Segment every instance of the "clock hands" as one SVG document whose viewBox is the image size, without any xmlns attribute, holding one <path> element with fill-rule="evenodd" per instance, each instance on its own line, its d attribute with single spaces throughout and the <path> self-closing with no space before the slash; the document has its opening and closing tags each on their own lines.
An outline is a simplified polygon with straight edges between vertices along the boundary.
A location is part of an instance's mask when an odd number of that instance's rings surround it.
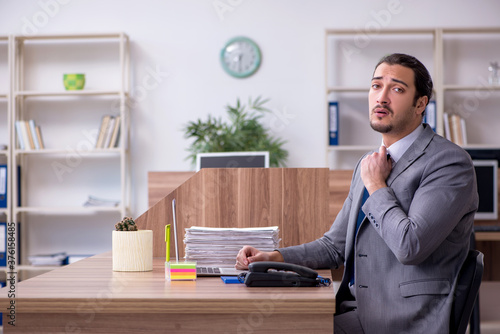
<svg viewBox="0 0 500 334">
<path fill-rule="evenodd" d="M 242 78 L 247 77 L 256 71 L 260 64 L 260 51 L 255 43 L 247 38 L 241 37 L 237 37 L 227 43 L 221 54 L 221 59 L 224 69 L 233 76 Z"/>
</svg>

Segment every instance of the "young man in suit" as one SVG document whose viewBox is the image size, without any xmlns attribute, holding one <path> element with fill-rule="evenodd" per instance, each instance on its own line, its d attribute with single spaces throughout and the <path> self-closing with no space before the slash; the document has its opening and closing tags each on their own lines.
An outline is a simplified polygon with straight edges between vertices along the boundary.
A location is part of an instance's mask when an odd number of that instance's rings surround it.
<svg viewBox="0 0 500 334">
<path fill-rule="evenodd" d="M 245 269 L 251 261 L 283 261 L 315 268 L 336 268 L 345 265 L 343 278 L 336 297 L 337 308 L 334 323 L 336 333 L 448 333 L 453 296 L 456 286 L 458 272 L 467 255 L 478 198 L 473 164 L 469 156 L 463 149 L 434 133 L 427 124 L 422 124 L 423 115 L 432 93 L 432 80 L 425 66 L 414 57 L 403 54 L 393 54 L 383 58 L 377 65 L 373 74 L 369 96 L 369 116 L 371 128 L 382 134 L 382 145 L 378 151 L 365 155 L 355 167 L 348 197 L 329 231 L 322 237 L 310 243 L 280 249 L 273 252 L 262 252 L 246 245 L 237 256 L 236 268 Z"/>
</svg>

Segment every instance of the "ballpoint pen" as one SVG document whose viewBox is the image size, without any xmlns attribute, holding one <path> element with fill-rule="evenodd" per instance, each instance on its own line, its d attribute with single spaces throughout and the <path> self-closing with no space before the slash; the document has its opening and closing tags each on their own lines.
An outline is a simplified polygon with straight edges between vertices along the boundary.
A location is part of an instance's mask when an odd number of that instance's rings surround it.
<svg viewBox="0 0 500 334">
<path fill-rule="evenodd" d="M 166 252 L 165 271 L 165 278 L 166 280 L 170 280 L 170 224 L 166 224 L 168 225 L 165 225 L 165 234 Z"/>
</svg>

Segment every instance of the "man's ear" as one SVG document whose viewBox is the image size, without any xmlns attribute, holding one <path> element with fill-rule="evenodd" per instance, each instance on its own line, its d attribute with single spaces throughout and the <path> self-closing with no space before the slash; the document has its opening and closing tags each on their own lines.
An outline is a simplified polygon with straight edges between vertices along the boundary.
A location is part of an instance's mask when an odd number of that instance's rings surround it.
<svg viewBox="0 0 500 334">
<path fill-rule="evenodd" d="M 416 113 L 420 115 L 424 112 L 428 102 L 428 98 L 427 96 L 423 96 L 419 98 L 418 99 L 415 108 Z"/>
</svg>

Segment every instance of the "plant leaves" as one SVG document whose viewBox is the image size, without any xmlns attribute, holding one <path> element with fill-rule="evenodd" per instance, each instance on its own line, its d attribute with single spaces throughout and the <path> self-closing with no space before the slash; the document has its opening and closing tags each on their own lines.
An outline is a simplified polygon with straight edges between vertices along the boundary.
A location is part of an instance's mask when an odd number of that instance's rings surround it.
<svg viewBox="0 0 500 334">
<path fill-rule="evenodd" d="M 209 115 L 206 121 L 199 120 L 188 122 L 184 129 L 185 138 L 194 139 L 188 150 L 191 154 L 186 158 L 191 159 L 193 165 L 196 163 L 196 154 L 206 152 L 260 151 L 270 151 L 270 166 L 275 167 L 284 166 L 289 154 L 283 147 L 286 142 L 278 138 L 271 136 L 266 128 L 260 123 L 264 113 L 271 113 L 272 111 L 264 105 L 270 101 L 267 99 L 262 99 L 259 95 L 254 101 L 249 97 L 248 105 L 242 104 L 239 98 L 237 99 L 234 107 L 228 104 L 226 110 L 230 122 L 226 123 L 220 118 L 215 118 Z"/>
</svg>

